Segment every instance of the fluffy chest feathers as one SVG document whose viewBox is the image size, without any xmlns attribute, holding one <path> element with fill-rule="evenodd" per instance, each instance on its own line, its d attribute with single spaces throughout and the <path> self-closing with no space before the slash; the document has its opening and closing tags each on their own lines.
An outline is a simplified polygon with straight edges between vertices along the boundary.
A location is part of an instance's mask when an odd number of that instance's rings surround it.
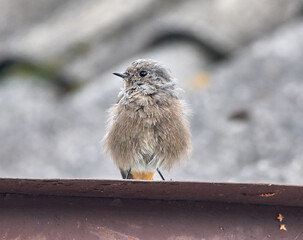
<svg viewBox="0 0 303 240">
<path fill-rule="evenodd" d="M 171 113 L 174 109 L 171 103 L 178 101 L 177 97 L 173 95 L 169 92 L 161 91 L 153 92 L 148 90 L 148 95 L 146 91 L 134 91 L 136 92 L 131 92 L 124 95 L 121 99 L 118 104 L 121 111 L 127 113 L 127 116 L 138 123 L 137 127 L 148 127 L 148 124 L 151 128 L 157 124 L 160 124 L 163 119 L 167 119 Z M 140 126 L 141 124 L 144 126 Z"/>
<path fill-rule="evenodd" d="M 166 168 L 170 168 L 173 162 L 180 159 L 180 155 L 186 155 L 185 149 L 188 145 L 189 133 L 183 109 L 183 103 L 177 98 L 164 93 L 149 95 L 135 93 L 128 96 L 123 96 L 120 100 L 111 110 L 111 120 L 109 124 L 109 132 L 106 138 L 108 150 L 112 155 L 117 164 L 126 169 L 130 166 L 138 166 L 143 164 L 151 165 L 150 161 L 154 168 L 162 162 Z"/>
</svg>

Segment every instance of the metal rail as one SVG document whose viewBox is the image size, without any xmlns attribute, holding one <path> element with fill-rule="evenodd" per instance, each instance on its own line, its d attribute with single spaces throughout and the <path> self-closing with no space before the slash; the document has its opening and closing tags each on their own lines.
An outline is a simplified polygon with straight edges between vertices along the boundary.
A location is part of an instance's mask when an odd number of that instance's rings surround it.
<svg viewBox="0 0 303 240">
<path fill-rule="evenodd" d="M 232 239 L 288 239 L 299 240 L 303 239 L 303 186 L 297 186 L 262 184 L 206 183 L 196 182 L 156 181 L 140 181 L 126 180 L 122 181 L 104 180 L 41 180 L 19 179 L 0 179 L 0 239 L 12 239 L 23 240 L 83 239 L 87 240 L 94 239 L 171 239 L 185 240 L 194 239 Z"/>
</svg>

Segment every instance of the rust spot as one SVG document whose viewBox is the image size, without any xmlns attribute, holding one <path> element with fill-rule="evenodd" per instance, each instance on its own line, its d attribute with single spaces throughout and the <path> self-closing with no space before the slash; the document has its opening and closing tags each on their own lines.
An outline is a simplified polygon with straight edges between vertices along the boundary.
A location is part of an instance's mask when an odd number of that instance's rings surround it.
<svg viewBox="0 0 303 240">
<path fill-rule="evenodd" d="M 276 195 L 278 193 L 263 193 L 258 195 L 261 197 L 271 197 Z"/>
<path fill-rule="evenodd" d="M 277 218 L 281 223 L 283 221 L 284 217 L 280 212 L 277 217 Z"/>
<path fill-rule="evenodd" d="M 287 229 L 285 225 L 286 224 L 280 224 L 280 230 L 287 231 Z"/>
</svg>

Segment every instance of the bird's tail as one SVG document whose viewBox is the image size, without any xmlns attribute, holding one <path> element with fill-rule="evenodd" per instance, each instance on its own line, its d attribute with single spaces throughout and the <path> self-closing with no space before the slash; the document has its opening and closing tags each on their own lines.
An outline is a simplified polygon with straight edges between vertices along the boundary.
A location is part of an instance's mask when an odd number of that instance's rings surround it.
<svg viewBox="0 0 303 240">
<path fill-rule="evenodd" d="M 145 180 L 153 180 L 154 176 L 154 173 L 156 172 L 147 172 L 141 171 L 143 172 L 131 171 L 126 171 L 121 170 L 120 169 L 121 173 L 123 179 L 128 179 Z"/>
<path fill-rule="evenodd" d="M 145 180 L 153 180 L 154 176 L 154 172 L 141 172 L 131 171 L 131 173 L 132 179 Z"/>
</svg>

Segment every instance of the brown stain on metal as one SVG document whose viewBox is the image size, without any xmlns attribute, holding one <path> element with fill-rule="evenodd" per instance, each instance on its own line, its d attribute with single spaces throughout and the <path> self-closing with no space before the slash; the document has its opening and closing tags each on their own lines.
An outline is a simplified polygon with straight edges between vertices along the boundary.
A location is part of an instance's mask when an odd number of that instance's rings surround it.
<svg viewBox="0 0 303 240">
<path fill-rule="evenodd" d="M 221 239 L 293 239 L 300 240 L 303 223 L 303 186 L 272 185 L 268 184 L 239 184 L 217 183 L 179 182 L 122 181 L 104 180 L 44 180 L 0 179 L 0 239 L 9 240 L 15 239 L 22 240 L 51 240 L 72 239 L 76 240 L 123 239 L 129 240 L 154 239 L 214 240 Z M 277 219 L 278 213 L 283 213 L 287 221 L 280 223 Z M 270 197 L 261 197 L 260 194 L 267 194 L 279 193 Z M 285 224 L 287 231 L 280 230 L 280 224 Z"/>
</svg>

